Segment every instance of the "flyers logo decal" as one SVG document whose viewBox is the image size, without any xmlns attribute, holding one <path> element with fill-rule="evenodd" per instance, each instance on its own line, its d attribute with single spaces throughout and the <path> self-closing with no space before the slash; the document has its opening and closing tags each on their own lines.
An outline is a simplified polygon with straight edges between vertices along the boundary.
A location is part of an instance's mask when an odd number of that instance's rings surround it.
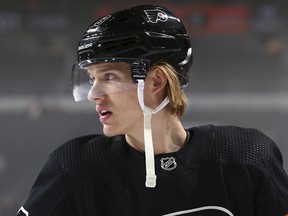
<svg viewBox="0 0 288 216">
<path fill-rule="evenodd" d="M 168 15 L 164 12 L 162 10 L 156 9 L 152 9 L 154 10 L 144 10 L 145 13 L 148 19 L 148 22 L 155 23 L 159 22 L 158 21 L 162 22 L 166 22 L 168 19 Z"/>
</svg>

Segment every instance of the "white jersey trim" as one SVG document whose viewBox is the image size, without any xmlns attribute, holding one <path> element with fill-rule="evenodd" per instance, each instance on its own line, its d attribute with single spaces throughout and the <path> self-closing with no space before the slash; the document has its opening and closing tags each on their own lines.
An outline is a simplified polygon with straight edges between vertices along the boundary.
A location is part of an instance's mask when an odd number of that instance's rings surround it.
<svg viewBox="0 0 288 216">
<path fill-rule="evenodd" d="M 206 207 L 201 207 L 193 209 L 180 211 L 168 214 L 162 215 L 163 216 L 173 216 L 182 215 L 190 213 L 203 211 L 208 210 L 216 210 L 221 211 L 225 213 L 230 216 L 234 216 L 232 212 L 231 212 L 225 208 L 217 206 L 204 206 Z"/>
<path fill-rule="evenodd" d="M 17 216 L 20 212 L 25 214 L 25 216 L 29 216 L 29 212 L 25 210 L 23 206 L 22 206 L 17 213 Z"/>
</svg>

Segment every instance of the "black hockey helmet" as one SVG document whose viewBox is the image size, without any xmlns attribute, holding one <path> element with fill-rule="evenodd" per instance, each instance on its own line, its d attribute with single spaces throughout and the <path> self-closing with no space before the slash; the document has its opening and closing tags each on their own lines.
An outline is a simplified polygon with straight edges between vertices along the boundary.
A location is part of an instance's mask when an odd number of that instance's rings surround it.
<svg viewBox="0 0 288 216">
<path fill-rule="evenodd" d="M 101 18 L 96 21 L 87 29 L 79 43 L 78 50 L 78 66 L 84 67 L 97 62 L 102 59 L 117 61 L 117 59 L 139 59 L 131 64 L 135 66 L 134 69 L 132 65 L 131 75 L 134 80 L 141 79 L 145 79 L 147 71 L 147 60 L 150 60 L 150 66 L 159 61 L 166 61 L 177 70 L 181 87 L 187 85 L 189 77 L 188 71 L 192 64 L 192 48 L 185 28 L 179 18 L 174 15 L 171 11 L 161 6 L 149 5 L 142 5 L 116 12 Z M 146 67 L 144 70 L 142 67 Z"/>
</svg>

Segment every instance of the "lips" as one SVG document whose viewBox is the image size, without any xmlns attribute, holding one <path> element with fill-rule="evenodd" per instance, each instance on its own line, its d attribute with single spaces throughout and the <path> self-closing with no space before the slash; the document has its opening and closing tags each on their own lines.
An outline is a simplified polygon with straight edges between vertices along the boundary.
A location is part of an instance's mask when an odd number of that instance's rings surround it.
<svg viewBox="0 0 288 216">
<path fill-rule="evenodd" d="M 101 117 L 107 115 L 111 113 L 111 111 L 106 110 L 102 110 L 99 114 Z"/>
<path fill-rule="evenodd" d="M 112 111 L 104 107 L 97 106 L 96 109 L 97 113 L 99 114 L 100 118 L 99 117 L 100 122 L 104 124 L 111 116 L 112 115 Z"/>
</svg>

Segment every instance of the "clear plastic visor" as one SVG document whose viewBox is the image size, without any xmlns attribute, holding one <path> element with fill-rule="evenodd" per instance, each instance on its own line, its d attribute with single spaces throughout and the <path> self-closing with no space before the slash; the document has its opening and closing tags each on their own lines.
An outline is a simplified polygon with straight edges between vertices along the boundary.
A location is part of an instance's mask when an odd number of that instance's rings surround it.
<svg viewBox="0 0 288 216">
<path fill-rule="evenodd" d="M 86 66 L 79 66 L 79 64 L 74 64 L 72 72 L 71 81 L 73 95 L 76 102 L 89 100 L 94 101 L 98 97 L 126 90 L 136 89 L 138 84 L 133 81 L 131 74 L 131 63 L 127 60 L 124 61 L 102 60 L 97 59 Z"/>
</svg>

